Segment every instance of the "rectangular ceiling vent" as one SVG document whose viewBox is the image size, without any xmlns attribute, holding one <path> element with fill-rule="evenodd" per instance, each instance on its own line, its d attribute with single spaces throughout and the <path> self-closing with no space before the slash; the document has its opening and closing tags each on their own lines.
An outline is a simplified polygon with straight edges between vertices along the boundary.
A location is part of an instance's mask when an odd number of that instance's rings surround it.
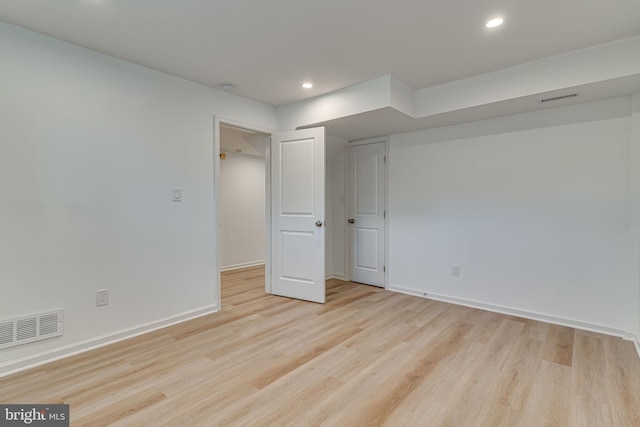
<svg viewBox="0 0 640 427">
<path fill-rule="evenodd" d="M 63 335 L 63 310 L 59 309 L 40 313 L 28 316 L 23 316 L 5 319 L 0 319 L 0 350 L 3 349 Z"/>
<path fill-rule="evenodd" d="M 571 98 L 577 97 L 579 95 L 576 93 L 571 93 L 573 94 L 568 94 L 545 98 L 539 100 L 540 103 L 544 103 L 558 101 Z"/>
</svg>

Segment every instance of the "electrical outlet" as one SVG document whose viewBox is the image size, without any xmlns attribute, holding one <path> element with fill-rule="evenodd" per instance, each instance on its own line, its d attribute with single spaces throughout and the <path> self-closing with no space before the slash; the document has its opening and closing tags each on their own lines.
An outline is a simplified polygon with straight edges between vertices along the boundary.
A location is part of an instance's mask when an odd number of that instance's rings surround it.
<svg viewBox="0 0 640 427">
<path fill-rule="evenodd" d="M 452 265 L 451 270 L 451 276 L 456 277 L 460 277 L 460 266 L 458 265 Z"/>
<path fill-rule="evenodd" d="M 101 290 L 97 290 L 96 293 L 96 305 L 97 307 L 109 305 L 109 290 L 107 289 L 103 289 Z"/>
</svg>

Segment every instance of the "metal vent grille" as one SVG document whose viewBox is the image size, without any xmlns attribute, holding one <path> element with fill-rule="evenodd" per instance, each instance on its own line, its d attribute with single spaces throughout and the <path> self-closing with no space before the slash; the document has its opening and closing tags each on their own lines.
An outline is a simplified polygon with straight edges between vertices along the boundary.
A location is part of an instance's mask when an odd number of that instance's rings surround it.
<svg viewBox="0 0 640 427">
<path fill-rule="evenodd" d="M 7 319 L 0 319 L 0 349 L 2 349 L 63 335 L 63 309 L 58 310 L 45 312 L 27 316 L 23 316 Z"/>
<path fill-rule="evenodd" d="M 42 315 L 39 320 L 39 331 L 41 336 L 46 335 L 55 334 L 58 330 L 58 325 L 59 321 L 58 317 L 58 313 L 50 313 L 52 314 Z"/>
<path fill-rule="evenodd" d="M 37 318 L 33 317 L 33 318 L 22 319 L 17 321 L 16 328 L 16 340 L 21 341 L 31 339 L 37 337 Z"/>
<path fill-rule="evenodd" d="M 14 336 L 13 332 L 14 326 L 13 322 L 2 322 L 0 325 L 0 346 L 5 344 L 10 343 L 14 340 Z"/>
<path fill-rule="evenodd" d="M 573 94 L 569 94 L 557 96 L 541 99 L 540 98 L 539 102 L 542 103 L 557 101 L 576 97 L 579 95 L 576 93 L 571 93 Z"/>
</svg>

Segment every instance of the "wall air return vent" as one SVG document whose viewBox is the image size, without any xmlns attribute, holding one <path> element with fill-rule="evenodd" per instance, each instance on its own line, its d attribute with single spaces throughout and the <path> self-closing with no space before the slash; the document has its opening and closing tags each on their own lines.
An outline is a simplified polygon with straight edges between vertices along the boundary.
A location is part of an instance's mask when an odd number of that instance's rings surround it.
<svg viewBox="0 0 640 427">
<path fill-rule="evenodd" d="M 63 310 L 59 309 L 36 314 L 28 316 L 23 316 L 6 319 L 0 319 L 0 350 L 6 348 L 42 340 L 63 335 Z"/>
<path fill-rule="evenodd" d="M 14 342 L 14 326 L 13 322 L 3 321 L 0 325 L 0 348 L 3 348 L 6 344 Z"/>
<path fill-rule="evenodd" d="M 37 336 L 37 317 L 30 317 L 32 318 L 21 319 L 16 321 L 16 341 L 26 341 L 31 340 Z"/>
<path fill-rule="evenodd" d="M 576 93 L 570 93 L 572 94 L 568 94 L 545 98 L 539 100 L 540 103 L 545 103 L 563 100 L 576 97 L 579 95 Z"/>
</svg>

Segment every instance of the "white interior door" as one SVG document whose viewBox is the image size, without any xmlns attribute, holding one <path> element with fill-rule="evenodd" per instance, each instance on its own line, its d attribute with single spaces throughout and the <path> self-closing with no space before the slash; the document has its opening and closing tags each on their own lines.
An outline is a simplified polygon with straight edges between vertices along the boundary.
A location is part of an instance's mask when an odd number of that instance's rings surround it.
<svg viewBox="0 0 640 427">
<path fill-rule="evenodd" d="M 350 240 L 350 280 L 355 282 L 384 287 L 385 265 L 385 224 L 386 142 L 376 142 L 368 144 L 353 146 L 349 148 L 349 217 L 348 221 Z"/>
<path fill-rule="evenodd" d="M 271 204 L 272 208 L 271 225 L 271 293 L 278 295 L 321 303 L 325 303 L 325 144 L 324 127 L 273 134 L 271 145 Z"/>
</svg>

